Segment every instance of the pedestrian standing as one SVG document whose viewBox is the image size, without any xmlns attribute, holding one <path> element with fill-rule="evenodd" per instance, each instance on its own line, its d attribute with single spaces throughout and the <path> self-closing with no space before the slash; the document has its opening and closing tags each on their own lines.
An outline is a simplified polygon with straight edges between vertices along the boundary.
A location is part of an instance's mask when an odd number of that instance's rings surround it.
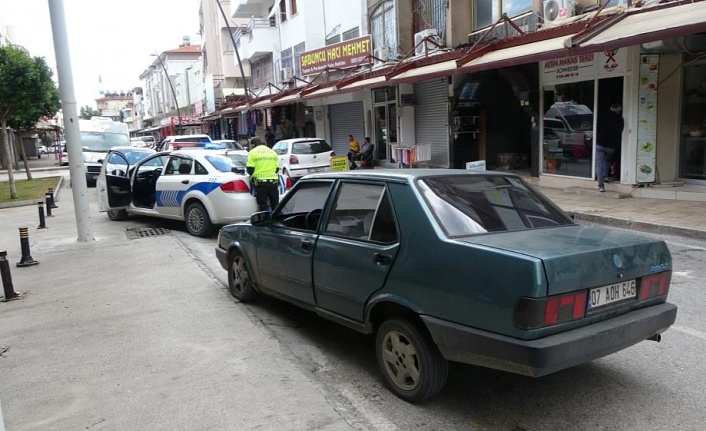
<svg viewBox="0 0 706 431">
<path fill-rule="evenodd" d="M 260 211 L 273 211 L 279 201 L 279 190 L 278 186 L 279 180 L 279 159 L 277 153 L 271 149 L 258 137 L 253 137 L 250 141 L 251 149 L 248 155 L 246 167 L 252 185 L 255 191 L 255 197 Z"/>
<path fill-rule="evenodd" d="M 612 161 L 615 153 L 621 150 L 622 133 L 624 128 L 624 120 L 621 114 L 622 108 L 621 103 L 613 103 L 609 111 L 599 118 L 596 148 L 596 172 L 599 192 L 605 192 L 605 179 L 609 174 Z"/>
<path fill-rule="evenodd" d="M 358 157 L 360 152 L 360 145 L 356 139 L 352 135 L 348 135 L 349 150 L 347 155 L 351 169 L 356 169 L 355 161 Z"/>
<path fill-rule="evenodd" d="M 272 132 L 271 128 L 267 127 L 265 135 L 266 143 L 269 148 L 273 147 L 275 143 L 275 136 Z"/>
</svg>

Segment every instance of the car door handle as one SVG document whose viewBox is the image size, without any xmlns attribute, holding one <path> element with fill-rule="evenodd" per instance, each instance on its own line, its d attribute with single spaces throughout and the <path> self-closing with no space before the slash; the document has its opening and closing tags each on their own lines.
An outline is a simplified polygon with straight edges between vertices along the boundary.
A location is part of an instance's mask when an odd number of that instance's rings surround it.
<svg viewBox="0 0 706 431">
<path fill-rule="evenodd" d="M 313 248 L 313 242 L 308 240 L 303 240 L 301 243 L 302 250 L 307 251 L 311 251 Z"/>
<path fill-rule="evenodd" d="M 376 264 L 380 266 L 387 266 L 391 264 L 392 260 L 392 256 L 379 253 L 375 253 L 374 258 Z"/>
<path fill-rule="evenodd" d="M 189 180 L 187 179 L 183 180 L 180 182 L 183 184 L 189 184 Z"/>
</svg>

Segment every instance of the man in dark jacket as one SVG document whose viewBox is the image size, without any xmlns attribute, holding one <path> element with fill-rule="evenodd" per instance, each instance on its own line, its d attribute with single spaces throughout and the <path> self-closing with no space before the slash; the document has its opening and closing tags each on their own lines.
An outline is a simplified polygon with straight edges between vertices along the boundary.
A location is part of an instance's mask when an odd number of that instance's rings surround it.
<svg viewBox="0 0 706 431">
<path fill-rule="evenodd" d="M 621 151 L 622 134 L 624 126 L 624 120 L 621 114 L 622 107 L 620 103 L 615 103 L 611 106 L 609 111 L 599 118 L 596 145 L 596 172 L 599 192 L 605 192 L 605 178 L 609 176 L 610 172 L 610 166 L 614 158 L 615 154 Z"/>
</svg>

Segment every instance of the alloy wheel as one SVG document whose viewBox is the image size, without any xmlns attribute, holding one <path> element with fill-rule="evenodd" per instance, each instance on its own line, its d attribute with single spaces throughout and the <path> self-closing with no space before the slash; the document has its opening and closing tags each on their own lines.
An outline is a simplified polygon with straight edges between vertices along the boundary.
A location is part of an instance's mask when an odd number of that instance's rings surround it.
<svg viewBox="0 0 706 431">
<path fill-rule="evenodd" d="M 417 352 L 413 344 L 401 331 L 393 330 L 385 334 L 382 345 L 382 359 L 386 370 L 389 376 L 399 388 L 408 391 L 414 390 L 419 383 L 420 373 L 420 366 Z"/>
</svg>

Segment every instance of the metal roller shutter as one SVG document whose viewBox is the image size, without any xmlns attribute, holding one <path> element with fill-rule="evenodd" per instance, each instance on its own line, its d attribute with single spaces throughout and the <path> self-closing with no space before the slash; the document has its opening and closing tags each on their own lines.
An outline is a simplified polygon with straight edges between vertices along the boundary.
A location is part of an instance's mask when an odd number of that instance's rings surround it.
<svg viewBox="0 0 706 431">
<path fill-rule="evenodd" d="M 364 114 L 363 101 L 359 102 L 353 102 L 329 105 L 329 112 L 332 142 L 330 144 L 337 155 L 346 155 L 348 152 L 348 134 L 353 135 L 356 140 L 362 145 L 364 138 Z"/>
<path fill-rule="evenodd" d="M 435 167 L 450 167 L 449 148 L 448 115 L 448 87 L 446 79 L 436 79 L 431 81 L 427 81 L 414 84 L 415 103 L 415 135 L 417 144 L 431 144 L 431 160 L 428 164 Z"/>
</svg>

